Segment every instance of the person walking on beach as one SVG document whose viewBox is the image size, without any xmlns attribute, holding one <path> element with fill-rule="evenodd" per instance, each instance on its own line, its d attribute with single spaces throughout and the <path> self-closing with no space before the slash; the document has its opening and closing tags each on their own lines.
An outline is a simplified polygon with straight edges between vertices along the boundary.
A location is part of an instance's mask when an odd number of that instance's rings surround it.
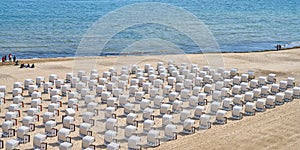
<svg viewBox="0 0 300 150">
<path fill-rule="evenodd" d="M 2 59 L 2 63 L 5 61 L 5 57 L 3 55 Z"/>
<path fill-rule="evenodd" d="M 11 52 L 8 56 L 10 63 L 12 60 L 12 55 Z"/>
<path fill-rule="evenodd" d="M 16 56 L 14 54 L 13 58 L 13 62 L 16 62 Z"/>
</svg>

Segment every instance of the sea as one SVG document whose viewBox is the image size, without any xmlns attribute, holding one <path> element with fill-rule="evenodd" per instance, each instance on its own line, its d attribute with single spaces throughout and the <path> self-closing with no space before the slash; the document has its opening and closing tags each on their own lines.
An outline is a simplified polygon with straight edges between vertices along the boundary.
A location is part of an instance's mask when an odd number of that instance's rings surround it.
<svg viewBox="0 0 300 150">
<path fill-rule="evenodd" d="M 33 58 L 74 57 L 86 33 L 102 18 L 115 11 L 134 4 L 151 3 L 161 3 L 176 7 L 188 12 L 200 20 L 211 33 L 218 45 L 219 52 L 244 52 L 274 50 L 277 44 L 281 44 L 285 48 L 297 47 L 300 46 L 300 0 L 219 0 L 215 1 L 209 0 L 184 0 L 180 1 L 170 0 L 0 0 L 0 56 L 6 55 L 10 53 L 24 59 Z M 201 49 L 190 37 L 175 29 L 170 26 L 166 26 L 159 24 L 150 23 L 135 25 L 127 28 L 112 36 L 106 44 L 103 50 L 98 55 L 119 55 L 126 48 L 138 41 L 145 41 L 145 39 L 160 39 L 166 43 L 172 43 L 178 47 L 186 53 L 202 53 Z M 147 54 L 147 48 L 142 46 L 135 49 L 133 54 Z M 186 18 L 178 14 L 174 21 L 180 22 Z M 122 26 L 122 23 L 115 23 L 110 27 Z M 132 9 L 133 14 L 137 10 Z"/>
</svg>

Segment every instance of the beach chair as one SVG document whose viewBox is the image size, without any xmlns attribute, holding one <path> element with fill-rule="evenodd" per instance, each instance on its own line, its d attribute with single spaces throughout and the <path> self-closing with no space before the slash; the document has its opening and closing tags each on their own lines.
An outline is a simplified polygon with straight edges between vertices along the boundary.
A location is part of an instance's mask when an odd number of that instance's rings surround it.
<svg viewBox="0 0 300 150">
<path fill-rule="evenodd" d="M 52 82 L 54 85 L 54 81 L 58 79 L 58 75 L 54 74 L 50 74 L 49 77 L 49 82 Z"/>
<path fill-rule="evenodd" d="M 208 75 L 205 75 L 203 78 L 204 85 L 205 84 L 212 84 L 214 82 L 212 76 Z"/>
<path fill-rule="evenodd" d="M 92 95 L 92 94 L 89 88 L 83 88 L 82 90 L 81 88 L 80 95 L 81 93 L 81 98 L 84 98 L 84 100 L 87 95 L 91 95 L 93 96 L 89 96 L 87 97 L 91 97 L 95 98 L 95 95 Z"/>
<path fill-rule="evenodd" d="M 223 79 L 230 79 L 231 78 L 230 75 L 230 71 L 224 71 L 223 74 Z"/>
<path fill-rule="evenodd" d="M 241 106 L 237 106 L 237 105 L 233 107 L 232 112 L 232 117 L 230 118 L 237 120 L 239 120 L 243 118 L 243 112 L 242 114 L 243 107 Z"/>
<path fill-rule="evenodd" d="M 186 119 L 183 123 L 183 133 L 187 134 L 191 134 L 195 133 L 195 120 L 190 119 Z"/>
<path fill-rule="evenodd" d="M 143 122 L 143 132 L 147 134 L 148 132 L 154 128 L 155 122 L 154 120 L 148 120 L 150 119 L 146 120 Z"/>
<path fill-rule="evenodd" d="M 200 93 L 198 96 L 198 104 L 202 106 L 207 105 L 207 94 L 205 93 Z"/>
<path fill-rule="evenodd" d="M 247 72 L 249 79 L 250 80 L 255 79 L 255 72 L 250 70 L 249 72 L 248 70 L 248 74 Z"/>
<path fill-rule="evenodd" d="M 116 140 L 117 132 L 115 131 L 109 130 L 105 132 L 104 137 L 104 145 L 107 145 L 111 143 L 112 142 L 116 142 Z"/>
<path fill-rule="evenodd" d="M 293 98 L 298 99 L 300 98 L 300 87 L 294 87 L 293 90 Z"/>
<path fill-rule="evenodd" d="M 12 96 L 14 97 L 19 95 L 23 95 L 23 91 L 22 88 L 14 88 L 12 91 Z M 3 95 L 2 97 L 4 98 L 5 94 L 2 92 L 0 92 L 4 94 Z"/>
<path fill-rule="evenodd" d="M 24 126 L 20 126 L 17 130 L 17 140 L 21 142 L 20 143 L 24 144 L 30 142 L 30 137 L 29 133 L 30 131 L 30 127 Z"/>
<path fill-rule="evenodd" d="M 5 148 L 6 146 L 6 150 L 11 150 L 18 149 L 20 142 L 20 141 L 13 139 L 9 139 L 11 140 L 6 141 Z"/>
<path fill-rule="evenodd" d="M 280 81 L 279 84 L 279 90 L 280 92 L 284 92 L 288 87 L 288 82 L 286 81 Z"/>
<path fill-rule="evenodd" d="M 134 136 L 131 136 L 128 140 L 128 149 L 131 150 L 140 150 L 141 148 L 141 138 L 138 136 L 132 135 Z"/>
<path fill-rule="evenodd" d="M 107 130 L 118 131 L 118 127 L 117 123 L 118 125 L 118 120 L 114 118 L 108 118 L 106 121 L 105 126 L 105 130 Z"/>
<path fill-rule="evenodd" d="M 284 100 L 285 94 L 283 93 L 277 93 L 275 96 L 275 103 L 276 105 L 280 105 L 284 104 L 285 101 Z"/>
<path fill-rule="evenodd" d="M 138 119 L 137 121 L 138 115 L 134 113 L 129 113 L 126 118 L 126 124 L 129 125 L 133 125 L 138 126 Z"/>
<path fill-rule="evenodd" d="M 241 77 L 239 76 L 234 76 L 232 82 L 233 80 L 233 85 L 240 85 L 241 81 Z"/>
<path fill-rule="evenodd" d="M 243 94 L 247 92 L 248 90 L 249 92 L 250 87 L 249 89 L 249 85 L 248 82 L 243 82 L 240 84 L 241 88 L 241 93 Z"/>
<path fill-rule="evenodd" d="M 208 72 L 210 70 L 210 66 L 203 66 L 202 71 L 204 71 Z"/>
<path fill-rule="evenodd" d="M 232 80 L 233 79 L 224 79 L 224 86 L 223 87 L 231 89 L 233 85 Z"/>
<path fill-rule="evenodd" d="M 232 110 L 233 106 L 234 106 L 233 101 L 233 99 L 231 98 L 225 98 L 223 101 L 222 108 L 223 110 L 228 111 Z"/>
<path fill-rule="evenodd" d="M 285 102 L 289 102 L 293 101 L 294 97 L 293 96 L 293 91 L 291 90 L 286 90 L 284 93 L 284 100 Z"/>
<path fill-rule="evenodd" d="M 176 77 L 176 82 L 179 83 L 183 83 L 183 82 L 185 78 L 185 76 L 183 75 L 179 75 L 177 76 Z"/>
<path fill-rule="evenodd" d="M 177 92 L 171 92 L 169 95 L 169 102 L 172 103 L 176 100 L 178 99 L 179 93 Z"/>
<path fill-rule="evenodd" d="M 168 104 L 161 104 L 160 109 L 160 115 L 162 116 L 166 114 L 171 114 L 172 110 L 172 105 Z"/>
<path fill-rule="evenodd" d="M 215 90 L 221 91 L 221 90 L 224 86 L 224 82 L 222 81 L 217 81 L 215 84 Z"/>
<path fill-rule="evenodd" d="M 273 95 L 274 95 L 278 93 L 279 91 L 279 85 L 277 84 L 273 84 L 271 85 L 270 94 Z"/>
<path fill-rule="evenodd" d="M 136 103 L 140 103 L 143 98 L 144 98 L 145 94 L 145 92 L 141 91 L 140 92 L 136 92 L 135 95 L 135 101 Z"/>
<path fill-rule="evenodd" d="M 83 122 L 89 123 L 93 125 L 94 125 L 94 120 L 95 122 L 94 118 L 96 114 L 92 112 L 86 112 L 82 114 L 82 122 L 85 123 Z"/>
<path fill-rule="evenodd" d="M 176 92 L 180 93 L 183 88 L 183 83 L 176 83 L 175 86 L 175 92 Z"/>
<path fill-rule="evenodd" d="M 64 85 L 64 80 L 62 79 L 59 79 L 55 80 L 54 84 L 55 82 L 55 88 L 60 89 L 61 89 L 61 86 Z"/>
<path fill-rule="evenodd" d="M 61 90 L 57 89 L 51 89 L 50 92 L 50 98 L 55 95 L 61 95 Z"/>
<path fill-rule="evenodd" d="M 121 148 L 120 144 L 112 142 L 111 143 L 107 145 L 107 150 L 119 150 Z"/>
<path fill-rule="evenodd" d="M 214 78 L 212 78 L 214 82 L 220 81 L 224 78 L 223 77 L 221 73 L 216 73 L 218 72 L 214 73 L 212 77 Z"/>
<path fill-rule="evenodd" d="M 168 97 L 171 92 L 172 88 L 172 86 L 167 85 L 163 87 L 163 97 L 166 97 L 164 98 Z"/>
<path fill-rule="evenodd" d="M 253 99 L 256 100 L 259 98 L 261 98 L 261 89 L 254 89 L 253 92 Z"/>
<path fill-rule="evenodd" d="M 53 112 L 46 112 L 42 115 L 43 121 L 43 123 L 47 123 L 46 122 L 51 120 L 55 120 L 54 116 L 55 118 L 55 116 Z"/>
<path fill-rule="evenodd" d="M 288 77 L 287 80 L 287 88 L 293 88 L 295 85 L 295 78 L 291 77 Z"/>
<path fill-rule="evenodd" d="M 222 92 L 220 91 L 214 90 L 212 94 L 212 100 L 215 101 L 220 101 L 218 102 L 222 101 L 222 94 L 221 96 Z"/>
<path fill-rule="evenodd" d="M 166 114 L 162 116 L 162 127 L 163 127 L 169 124 L 172 124 L 173 116 L 168 114 Z"/>
<path fill-rule="evenodd" d="M 101 103 L 103 104 L 107 103 L 107 101 L 111 96 L 111 92 L 102 92 L 101 97 Z M 94 99 L 96 97 L 92 96 L 88 96 Z"/>
<path fill-rule="evenodd" d="M 146 93 L 144 94 L 148 94 L 151 87 L 152 83 L 148 82 L 144 82 L 143 84 L 142 82 L 142 91 Z"/>
<path fill-rule="evenodd" d="M 132 125 L 129 125 L 125 127 L 124 131 L 124 135 L 125 139 L 129 140 L 128 139 L 133 135 L 136 135 L 137 131 L 137 127 Z"/>
<path fill-rule="evenodd" d="M 58 136 L 58 140 L 60 143 L 65 142 L 69 142 L 70 144 L 70 136 L 69 138 L 71 131 L 70 129 L 62 128 L 58 131 L 57 136 Z"/>
<path fill-rule="evenodd" d="M 253 96 L 254 96 L 253 92 L 246 92 L 244 96 L 244 101 L 247 102 L 253 102 L 254 101 Z"/>
<path fill-rule="evenodd" d="M 248 84 L 249 79 L 249 75 L 247 74 L 241 74 L 241 82 L 247 82 Z"/>
<path fill-rule="evenodd" d="M 13 104 L 19 104 L 24 105 L 24 97 L 20 95 L 13 97 Z M 4 95 L 3 94 L 3 96 L 4 96 Z"/>
<path fill-rule="evenodd" d="M 22 125 L 28 127 L 32 128 L 30 130 L 30 131 L 34 131 L 35 129 L 35 123 L 34 125 L 35 121 L 34 117 L 30 116 L 26 116 L 24 117 L 23 117 L 22 121 Z"/>
<path fill-rule="evenodd" d="M 50 120 L 46 122 L 45 121 L 44 127 L 45 125 L 45 135 L 49 136 L 47 137 L 52 137 L 57 136 L 57 129 L 55 128 L 57 124 L 54 120 Z"/>
<path fill-rule="evenodd" d="M 270 96 L 272 95 L 268 96 L 267 95 L 266 102 L 266 108 L 274 108 L 275 106 L 275 100 L 276 100 L 275 96 Z"/>
<path fill-rule="evenodd" d="M 155 88 L 151 88 L 153 89 L 150 89 L 149 99 L 152 100 L 153 100 L 159 97 L 160 98 L 164 98 L 161 96 L 159 96 L 159 89 Z"/>
<path fill-rule="evenodd" d="M 182 111 L 183 107 L 183 102 L 178 100 L 175 100 L 172 105 L 172 111 L 173 113 L 177 113 L 181 111 Z"/>
<path fill-rule="evenodd" d="M 13 86 L 13 90 L 15 88 L 22 88 L 23 90 L 23 83 L 21 82 L 14 82 Z"/>
<path fill-rule="evenodd" d="M 192 90 L 193 88 L 193 80 L 189 79 L 185 79 L 183 83 L 185 85 L 183 85 L 185 89 Z"/>
<path fill-rule="evenodd" d="M 75 122 L 75 118 L 70 116 L 66 116 L 64 117 L 63 118 L 63 122 L 62 120 L 63 126 L 64 128 L 71 129 L 72 127 L 70 126 L 73 126 Z"/>
<path fill-rule="evenodd" d="M 160 146 L 160 140 L 159 135 L 160 137 L 160 132 L 156 130 L 150 130 L 147 135 L 147 145 L 152 146 L 150 147 L 155 147 Z"/>
<path fill-rule="evenodd" d="M 258 86 L 261 87 L 266 85 L 267 83 L 267 78 L 262 76 L 260 76 L 258 80 Z"/>
<path fill-rule="evenodd" d="M 180 117 L 179 118 L 181 123 L 182 123 L 187 119 L 191 117 L 191 111 L 187 110 L 184 110 L 180 112 Z"/>
<path fill-rule="evenodd" d="M 261 94 L 260 94 L 262 98 L 266 98 L 269 94 L 270 92 L 269 91 L 269 87 L 267 86 L 262 86 L 261 89 Z"/>
<path fill-rule="evenodd" d="M 163 80 L 159 79 L 157 79 L 153 81 L 153 87 L 156 88 L 160 88 L 158 89 L 162 88 L 163 82 Z"/>
<path fill-rule="evenodd" d="M 232 95 L 237 95 L 241 94 L 241 86 L 238 85 L 234 85 L 232 89 Z"/>
<path fill-rule="evenodd" d="M 222 88 L 221 91 L 221 98 L 223 99 L 231 96 L 230 91 L 230 89 L 228 88 Z"/>
<path fill-rule="evenodd" d="M 165 126 L 164 131 L 164 138 L 170 141 L 171 140 L 176 140 L 177 138 L 177 134 L 176 129 L 177 131 L 177 126 L 172 124 L 169 124 Z"/>
<path fill-rule="evenodd" d="M 243 104 L 243 96 L 241 95 L 235 95 L 233 99 L 234 106 L 235 105 L 242 106 Z"/>
<path fill-rule="evenodd" d="M 43 134 L 37 133 L 39 134 L 34 135 L 33 141 L 33 145 L 35 149 L 41 149 L 43 145 L 44 142 L 45 144 L 47 136 Z"/>
<path fill-rule="evenodd" d="M 66 73 L 66 83 L 70 83 L 72 78 L 74 77 L 74 74 L 72 73 Z"/>
<path fill-rule="evenodd" d="M 255 114 L 255 109 L 256 111 L 255 107 L 255 103 L 251 102 L 247 102 L 245 105 L 245 115 L 250 116 L 254 116 Z"/>
<path fill-rule="evenodd" d="M 227 116 L 227 111 L 223 110 L 218 110 L 216 114 L 216 120 L 214 122 L 215 124 L 219 124 L 222 125 L 227 123 L 227 119 L 226 114 Z"/>
<path fill-rule="evenodd" d="M 204 114 L 202 115 L 201 116 L 199 120 L 199 127 L 197 128 L 202 129 L 210 129 L 211 127 L 211 123 L 210 119 L 211 121 L 211 116 L 209 115 Z"/>
<path fill-rule="evenodd" d="M 152 107 L 156 108 L 160 108 L 162 104 L 163 102 L 164 104 L 164 97 L 158 95 L 156 96 L 155 97 L 153 101 L 154 106 Z"/>
<path fill-rule="evenodd" d="M 93 146 L 94 141 L 95 143 L 95 138 L 92 136 L 87 136 L 89 135 L 85 136 L 82 138 L 82 149 L 91 148 L 89 147 Z"/>
<path fill-rule="evenodd" d="M 217 101 L 213 101 L 211 104 L 210 110 L 210 114 L 211 114 L 215 115 L 218 110 L 220 109 L 221 103 Z"/>
<path fill-rule="evenodd" d="M 108 97 L 106 104 L 107 102 L 107 107 L 115 107 L 117 110 L 118 106 L 118 99 L 115 97 L 110 97 L 109 99 Z"/>
<path fill-rule="evenodd" d="M 79 127 L 79 134 L 81 137 L 88 136 L 88 135 L 91 136 L 92 132 L 91 130 L 92 126 L 91 124 L 84 122 L 85 123 L 81 123 Z"/>
<path fill-rule="evenodd" d="M 34 84 L 34 80 L 30 79 L 25 79 L 24 82 L 24 90 L 28 90 L 29 89 L 29 85 L 33 85 Z"/>
<path fill-rule="evenodd" d="M 150 103 L 151 101 L 147 99 L 143 99 L 142 101 L 141 99 L 140 106 L 140 111 L 144 111 L 146 108 L 150 107 Z"/>
<path fill-rule="evenodd" d="M 28 88 L 28 94 L 30 97 L 32 93 L 36 91 L 37 93 L 38 89 L 38 86 L 36 85 L 29 85 Z"/>
<path fill-rule="evenodd" d="M 118 98 L 119 102 L 119 104 L 122 108 L 123 106 L 124 108 L 125 104 L 129 103 L 129 95 L 120 95 Z"/>
<path fill-rule="evenodd" d="M 239 73 L 238 68 L 234 68 L 230 69 L 230 77 L 232 78 L 236 76 L 239 76 Z"/>
<path fill-rule="evenodd" d="M 77 99 L 81 98 L 79 97 L 79 93 L 75 91 L 76 92 L 69 92 L 68 95 L 68 99 L 73 99 L 71 98 Z"/>
<path fill-rule="evenodd" d="M 174 77 L 178 75 L 176 73 L 176 75 L 172 73 L 170 78 L 169 76 L 167 79 L 168 85 L 173 87 L 176 83 L 176 77 Z"/>
<path fill-rule="evenodd" d="M 204 87 L 204 94 L 205 92 L 208 96 L 212 94 L 212 85 L 210 84 L 206 84 Z"/>
<path fill-rule="evenodd" d="M 155 80 L 157 79 L 157 75 L 153 74 L 149 74 L 148 79 L 150 83 L 151 81 L 152 85 L 154 81 Z"/>
<path fill-rule="evenodd" d="M 77 72 L 77 77 L 81 79 L 83 77 L 81 76 L 86 76 L 87 75 L 86 71 L 82 70 L 81 70 Z"/>
<path fill-rule="evenodd" d="M 14 125 L 15 125 L 13 121 L 7 120 L 6 121 L 2 123 L 2 137 L 10 137 L 15 136 L 15 132 Z"/>
<path fill-rule="evenodd" d="M 91 80 L 88 80 L 87 84 L 88 82 L 88 87 L 92 92 L 94 90 L 97 85 L 97 82 L 99 82 L 95 79 Z"/>
<path fill-rule="evenodd" d="M 63 96 L 67 96 L 69 91 L 70 93 L 71 91 L 71 86 L 69 85 L 62 85 L 61 89 L 62 95 Z"/>
<path fill-rule="evenodd" d="M 194 115 L 195 120 L 196 119 L 200 119 L 201 115 L 204 114 L 205 114 L 205 107 L 203 106 L 198 106 L 195 108 Z"/>
<path fill-rule="evenodd" d="M 256 102 L 256 111 L 260 112 L 264 112 L 266 109 L 266 100 L 264 99 L 258 99 Z"/>
<path fill-rule="evenodd" d="M 268 75 L 267 80 L 267 84 L 272 84 L 276 83 L 276 74 L 271 73 L 271 74 Z"/>
<path fill-rule="evenodd" d="M 258 80 L 254 79 L 253 79 L 251 80 L 250 81 L 250 85 L 249 85 L 251 90 L 255 89 L 259 87 Z"/>
<path fill-rule="evenodd" d="M 131 103 L 126 103 L 124 106 L 124 115 L 126 115 L 130 113 L 135 112 L 135 105 Z"/>
<path fill-rule="evenodd" d="M 105 110 L 105 118 L 116 118 L 116 114 L 115 111 L 116 111 L 116 107 L 106 107 Z"/>
<path fill-rule="evenodd" d="M 80 79 L 77 77 L 72 77 L 71 80 L 71 88 L 76 88 L 76 84 L 80 82 Z"/>
<path fill-rule="evenodd" d="M 188 101 L 189 105 L 189 108 L 194 108 L 198 106 L 199 105 L 198 101 L 198 97 L 196 96 L 191 96 Z"/>
<path fill-rule="evenodd" d="M 204 83 L 203 82 L 203 78 L 201 77 L 196 77 L 194 80 L 194 85 L 196 86 L 203 87 Z"/>
<path fill-rule="evenodd" d="M 105 85 L 106 86 L 106 90 L 110 92 L 112 92 L 113 89 L 117 87 L 117 84 L 113 82 L 110 82 Z"/>
<path fill-rule="evenodd" d="M 145 120 L 149 119 L 154 120 L 154 110 L 150 108 L 145 108 L 143 112 L 143 116 L 142 116 L 144 120 Z"/>
<path fill-rule="evenodd" d="M 72 150 L 73 144 L 69 142 L 62 142 L 61 144 L 60 142 L 59 149 L 60 150 Z"/>
</svg>

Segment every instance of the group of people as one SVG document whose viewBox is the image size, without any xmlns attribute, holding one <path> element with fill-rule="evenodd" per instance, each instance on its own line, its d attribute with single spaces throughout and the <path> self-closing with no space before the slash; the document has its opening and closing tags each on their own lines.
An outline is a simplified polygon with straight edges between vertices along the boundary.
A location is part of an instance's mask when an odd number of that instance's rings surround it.
<svg viewBox="0 0 300 150">
<path fill-rule="evenodd" d="M 16 62 L 17 60 L 16 56 L 11 54 L 7 54 L 9 55 L 4 55 L 2 58 L 2 62 L 10 61 L 11 63 L 11 61 Z"/>
<path fill-rule="evenodd" d="M 32 65 L 28 64 L 22 64 L 21 63 L 20 68 L 35 68 L 35 65 L 33 63 Z"/>
</svg>

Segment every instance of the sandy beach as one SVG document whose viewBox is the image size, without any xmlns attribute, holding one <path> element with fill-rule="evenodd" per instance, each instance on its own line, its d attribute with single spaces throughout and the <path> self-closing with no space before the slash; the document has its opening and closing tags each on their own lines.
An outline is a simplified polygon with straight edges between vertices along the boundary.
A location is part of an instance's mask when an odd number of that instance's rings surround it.
<svg viewBox="0 0 300 150">
<path fill-rule="evenodd" d="M 297 99 L 293 101 L 277 107 L 274 109 L 269 109 L 265 112 L 257 113 L 257 116 L 248 116 L 241 120 L 235 121 L 229 120 L 227 124 L 223 125 L 215 125 L 210 129 L 206 131 L 196 131 L 196 133 L 191 135 L 179 135 L 177 140 L 173 141 L 165 142 L 155 149 L 244 149 L 299 149 L 300 143 L 300 107 L 300 100 Z M 101 77 L 102 73 L 110 68 L 116 66 L 128 65 L 138 63 L 141 67 L 148 62 L 154 66 L 159 61 L 168 62 L 167 58 L 173 58 L 176 63 L 176 58 L 184 57 L 181 61 L 188 60 L 192 63 L 198 64 L 201 69 L 204 66 L 209 65 L 206 58 L 211 57 L 219 58 L 215 60 L 222 60 L 226 70 L 233 68 L 238 68 L 240 73 L 246 73 L 250 70 L 254 71 L 257 79 L 260 76 L 266 76 L 270 73 L 277 73 L 277 81 L 284 80 L 288 77 L 294 77 L 298 86 L 300 79 L 300 48 L 277 51 L 242 53 L 203 54 L 193 54 L 159 57 L 161 56 L 112 56 L 87 58 L 93 59 L 97 62 L 95 66 Z M 8 93 L 12 91 L 13 83 L 18 81 L 22 82 L 26 79 L 34 79 L 38 76 L 44 76 L 47 81 L 50 74 L 57 74 L 60 79 L 65 79 L 66 73 L 73 72 L 74 62 L 74 58 L 51 58 L 47 59 L 42 59 L 20 60 L 20 63 L 34 63 L 36 67 L 31 69 L 29 68 L 21 68 L 11 65 L 6 65 L 0 66 L 0 85 L 6 85 Z M 1 106 L 0 121 L 1 125 L 4 121 L 7 106 L 12 103 L 12 97 L 9 93 L 6 104 Z M 81 149 L 81 140 L 77 138 L 78 130 L 71 134 L 74 138 L 73 142 L 74 146 L 73 149 Z M 58 139 L 55 137 L 49 139 L 49 149 L 55 149 L 56 144 L 52 144 Z M 35 132 L 29 133 L 33 136 L 37 133 L 44 133 L 44 128 L 37 128 Z M 32 148 L 32 143 L 28 143 L 20 146 L 21 149 L 25 149 Z M 103 143 L 103 137 L 97 136 L 96 141 L 97 145 Z M 50 99 L 44 95 L 45 103 L 43 104 L 46 109 Z M 30 97 L 25 97 L 25 102 L 30 103 Z M 103 130 L 98 130 L 94 134 L 95 138 L 97 133 L 103 133 Z M 123 124 L 126 118 L 122 118 L 119 122 Z M 25 106 L 24 110 L 30 108 L 30 104 Z M 61 122 L 61 117 L 57 117 L 57 122 Z M 118 108 L 117 113 L 121 114 L 122 110 Z M 102 117 L 102 124 L 98 127 L 103 127 L 104 122 Z M 67 102 L 67 98 L 65 96 L 62 101 Z M 77 126 L 81 120 L 76 119 Z M 104 110 L 104 106 L 100 106 L 100 110 Z M 26 112 L 23 112 L 22 116 L 26 116 Z M 58 128 L 63 126 L 59 123 Z M 64 105 L 62 110 L 68 106 Z M 99 149 L 104 147 L 98 146 Z M 41 119 L 39 124 L 42 124 Z M 9 138 L 4 138 L 5 141 Z M 89 72 L 91 68 L 86 71 Z M 76 117 L 79 117 L 78 113 Z"/>
</svg>

